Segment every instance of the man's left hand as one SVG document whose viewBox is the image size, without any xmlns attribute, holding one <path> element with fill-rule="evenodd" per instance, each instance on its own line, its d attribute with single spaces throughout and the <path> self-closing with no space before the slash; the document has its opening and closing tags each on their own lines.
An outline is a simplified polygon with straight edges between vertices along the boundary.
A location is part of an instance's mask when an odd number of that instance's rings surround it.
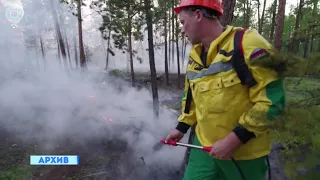
<svg viewBox="0 0 320 180">
<path fill-rule="evenodd" d="M 241 146 L 242 142 L 240 140 L 233 131 L 232 133 L 231 133 L 223 139 L 216 142 L 212 145 L 212 149 L 210 153 L 210 155 L 216 157 L 217 159 L 230 160 L 233 156 L 237 149 Z"/>
</svg>

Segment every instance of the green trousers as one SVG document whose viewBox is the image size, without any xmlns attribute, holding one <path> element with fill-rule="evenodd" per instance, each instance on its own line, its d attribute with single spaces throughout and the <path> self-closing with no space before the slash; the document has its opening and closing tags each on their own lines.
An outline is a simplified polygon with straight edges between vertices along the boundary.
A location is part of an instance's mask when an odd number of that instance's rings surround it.
<svg viewBox="0 0 320 180">
<path fill-rule="evenodd" d="M 196 149 L 191 149 L 188 165 L 185 172 L 183 180 L 243 180 L 239 172 L 239 170 L 233 161 L 229 160 L 219 160 L 214 158 L 204 151 Z M 266 162 L 266 157 L 261 157 L 261 158 L 250 160 L 242 160 L 236 161 L 244 176 L 245 176 L 245 180 L 265 180 L 266 173 L 268 169 L 268 166 Z M 193 144 L 200 145 L 199 141 L 196 136 Z"/>
</svg>

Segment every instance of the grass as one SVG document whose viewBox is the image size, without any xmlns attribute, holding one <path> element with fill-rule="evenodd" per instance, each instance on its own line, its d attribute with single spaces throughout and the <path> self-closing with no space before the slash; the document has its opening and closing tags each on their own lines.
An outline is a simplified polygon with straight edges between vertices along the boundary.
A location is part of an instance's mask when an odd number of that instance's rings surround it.
<svg viewBox="0 0 320 180">
<path fill-rule="evenodd" d="M 2 172 L 0 172 L 0 179 L 5 180 L 18 180 L 31 179 L 32 175 L 32 168 L 28 167 L 14 167 L 16 168 L 11 168 L 6 171 Z"/>
<path fill-rule="evenodd" d="M 285 79 L 285 85 L 287 100 L 287 107 L 286 114 L 284 117 L 284 123 L 275 135 L 276 141 L 283 145 L 284 148 L 281 152 L 281 160 L 284 165 L 284 172 L 292 179 L 299 180 L 310 179 L 314 179 L 320 175 L 316 167 L 317 167 L 320 160 L 320 143 L 318 134 L 320 130 L 320 95 L 320 79 L 310 78 L 291 77 Z"/>
<path fill-rule="evenodd" d="M 291 77 L 285 79 L 285 86 L 287 99 L 287 103 L 290 105 L 308 105 L 312 104 L 312 101 L 315 101 L 320 100 L 315 96 L 318 91 L 320 92 L 320 81 L 319 79 L 311 78 Z"/>
<path fill-rule="evenodd" d="M 97 146 L 87 144 L 88 147 L 78 147 L 74 144 L 66 142 L 61 142 L 60 147 L 66 147 L 64 148 L 55 148 L 50 152 L 42 150 L 33 144 L 32 143 L 24 144 L 17 139 L 11 138 L 10 141 L 7 137 L 6 139 L 0 139 L 0 162 L 0 180 L 16 180 L 43 179 L 52 180 L 59 179 L 72 180 L 81 179 L 85 180 L 93 177 L 82 178 L 85 176 L 96 173 L 97 169 L 104 167 L 110 172 L 116 173 L 117 172 L 112 165 L 119 163 L 119 159 L 123 154 L 123 152 L 127 150 L 126 145 L 119 141 L 115 143 L 108 141 L 97 142 Z M 29 160 L 30 154 L 78 154 L 81 158 L 81 165 L 77 166 L 29 166 Z M 10 135 L 2 132 L 1 137 Z M 127 158 L 129 163 L 130 158 Z"/>
<path fill-rule="evenodd" d="M 16 143 L 15 145 L 14 141 L 10 141 L 7 139 L 3 139 L 5 140 L 1 142 L 2 144 L 0 147 L 0 179 L 3 180 L 15 180 L 30 179 L 32 176 L 32 172 L 33 168 L 27 164 L 27 158 L 25 155 L 28 148 L 20 148 Z"/>
</svg>

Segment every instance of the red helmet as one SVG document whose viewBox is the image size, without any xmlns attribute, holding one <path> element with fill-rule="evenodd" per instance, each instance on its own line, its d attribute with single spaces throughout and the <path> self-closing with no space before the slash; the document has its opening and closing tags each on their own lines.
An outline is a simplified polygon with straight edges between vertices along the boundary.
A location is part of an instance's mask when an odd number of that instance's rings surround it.
<svg viewBox="0 0 320 180">
<path fill-rule="evenodd" d="M 183 7 L 194 6 L 200 6 L 214 10 L 218 12 L 221 17 L 223 13 L 223 4 L 222 0 L 181 0 L 180 5 L 174 8 L 175 13 L 179 14 L 181 10 Z"/>
</svg>

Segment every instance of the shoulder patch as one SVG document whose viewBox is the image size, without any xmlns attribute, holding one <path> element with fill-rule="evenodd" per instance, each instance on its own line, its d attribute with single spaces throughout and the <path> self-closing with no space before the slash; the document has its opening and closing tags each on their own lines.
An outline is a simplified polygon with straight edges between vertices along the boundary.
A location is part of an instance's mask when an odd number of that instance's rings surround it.
<svg viewBox="0 0 320 180">
<path fill-rule="evenodd" d="M 256 49 L 251 53 L 250 57 L 250 61 L 253 61 L 265 56 L 267 56 L 270 54 L 264 49 Z"/>
</svg>

